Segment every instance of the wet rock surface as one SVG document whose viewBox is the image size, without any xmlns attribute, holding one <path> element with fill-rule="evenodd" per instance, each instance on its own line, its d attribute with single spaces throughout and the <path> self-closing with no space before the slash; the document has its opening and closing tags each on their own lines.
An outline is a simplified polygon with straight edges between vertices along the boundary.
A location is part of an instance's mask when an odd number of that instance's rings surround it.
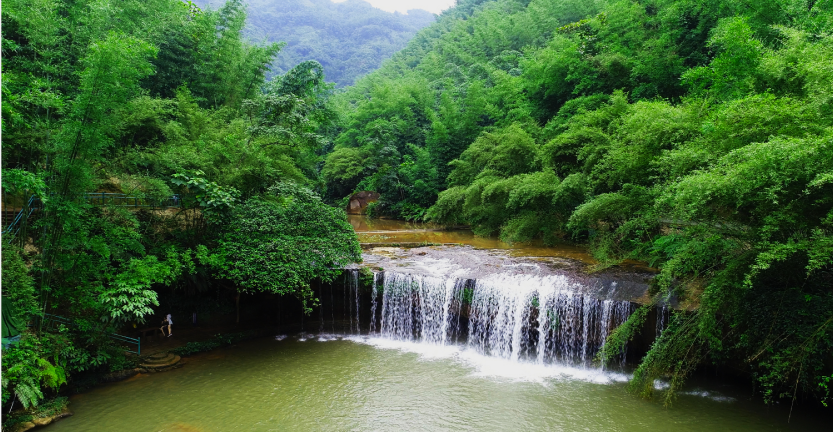
<svg viewBox="0 0 833 432">
<path fill-rule="evenodd" d="M 32 421 L 19 423 L 9 428 L 10 431 L 15 432 L 22 432 L 30 430 L 40 426 L 46 426 L 61 419 L 72 416 L 73 414 L 68 408 L 64 408 L 61 412 L 49 416 L 32 419 Z"/>
<path fill-rule="evenodd" d="M 583 293 L 601 299 L 644 303 L 648 301 L 648 291 L 654 272 L 639 263 L 630 263 L 591 273 L 592 267 L 588 262 L 572 258 L 553 256 L 519 256 L 510 250 L 480 249 L 469 246 L 431 246 L 411 248 L 395 247 L 377 247 L 366 249 L 363 255 L 364 262 L 360 265 L 378 271 L 390 271 L 442 278 L 471 279 L 475 280 L 508 275 L 547 277 L 552 276 L 565 276 Z"/>
</svg>

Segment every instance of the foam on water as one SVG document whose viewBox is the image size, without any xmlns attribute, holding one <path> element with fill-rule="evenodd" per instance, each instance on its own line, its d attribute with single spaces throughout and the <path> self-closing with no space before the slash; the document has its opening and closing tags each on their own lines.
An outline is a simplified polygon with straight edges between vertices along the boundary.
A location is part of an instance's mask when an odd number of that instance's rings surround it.
<svg viewBox="0 0 833 432">
<path fill-rule="evenodd" d="M 471 376 L 503 380 L 547 384 L 553 381 L 562 380 L 577 380 L 601 384 L 607 384 L 617 382 L 626 382 L 629 378 L 628 374 L 606 371 L 596 368 L 587 368 L 555 364 L 539 364 L 534 362 L 520 361 L 488 356 L 460 345 L 440 345 L 398 340 L 383 337 L 363 336 L 348 336 L 343 339 L 358 343 L 369 345 L 379 349 L 396 350 L 403 353 L 416 354 L 419 358 L 427 361 L 446 360 L 455 361 L 473 370 Z"/>
<path fill-rule="evenodd" d="M 423 361 L 450 361 L 455 362 L 471 370 L 470 376 L 499 381 L 524 382 L 536 383 L 547 386 L 563 381 L 578 381 L 601 384 L 625 383 L 631 378 L 631 374 L 606 370 L 595 367 L 557 363 L 542 364 L 536 361 L 512 359 L 486 355 L 465 345 L 428 343 L 417 341 L 396 339 L 375 335 L 345 335 L 329 333 L 314 335 L 301 333 L 296 337 L 299 342 L 315 339 L 320 342 L 345 341 L 361 344 L 384 350 L 393 350 L 406 354 L 415 354 Z M 718 392 L 696 389 L 681 391 L 679 395 L 706 398 L 717 402 L 728 403 L 736 402 L 735 398 L 722 395 Z M 656 380 L 653 387 L 658 390 L 665 390 L 670 386 L 666 381 Z M 279 335 L 274 338 L 279 341 L 286 339 L 287 335 Z"/>
<path fill-rule="evenodd" d="M 678 394 L 707 398 L 717 402 L 731 403 L 736 401 L 736 398 L 720 395 L 719 393 L 711 391 L 697 390 L 681 392 Z"/>
</svg>

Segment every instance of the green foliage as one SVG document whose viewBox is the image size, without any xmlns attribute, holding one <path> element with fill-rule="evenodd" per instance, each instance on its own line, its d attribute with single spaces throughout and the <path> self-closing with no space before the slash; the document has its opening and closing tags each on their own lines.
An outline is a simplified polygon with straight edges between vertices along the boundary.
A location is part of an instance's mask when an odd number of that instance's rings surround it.
<svg viewBox="0 0 833 432">
<path fill-rule="evenodd" d="M 144 316 L 153 314 L 152 306 L 158 306 L 157 293 L 150 288 L 153 283 L 170 283 L 177 275 L 178 266 L 172 266 L 170 261 L 160 263 L 156 257 L 151 255 L 138 259 L 134 258 L 126 263 L 123 271 L 113 276 L 108 287 L 99 296 L 99 300 L 109 311 L 110 319 L 125 322 L 144 322 Z"/>
<path fill-rule="evenodd" d="M 174 174 L 171 182 L 175 185 L 182 186 L 187 190 L 193 194 L 196 204 L 208 213 L 216 213 L 226 211 L 232 208 L 235 203 L 238 192 L 235 188 L 223 188 L 214 182 L 210 182 L 203 178 L 204 172 L 197 170 L 191 175 L 180 173 Z"/>
<path fill-rule="evenodd" d="M 328 0 L 312 0 L 308 1 L 292 0 L 278 3 L 262 0 L 247 1 L 251 15 L 247 23 L 246 35 L 254 40 L 267 40 L 287 44 L 272 64 L 273 74 L 284 74 L 302 62 L 312 59 L 324 65 L 330 80 L 340 87 L 353 84 L 356 79 L 380 66 L 383 61 L 405 46 L 418 30 L 434 21 L 434 15 L 422 10 L 410 10 L 408 14 L 388 13 L 363 2 L 332 2 Z M 218 6 L 224 4 L 223 0 L 198 0 L 200 6 Z"/>
<path fill-rule="evenodd" d="M 209 251 L 217 250 L 222 229 L 241 200 L 257 201 L 275 182 L 290 181 L 316 186 L 322 147 L 328 145 L 317 131 L 331 127 L 334 113 L 325 105 L 332 91 L 318 62 L 305 62 L 267 84 L 266 72 L 282 45 L 252 43 L 243 35 L 247 11 L 243 1 L 231 0 L 217 10 L 201 10 L 192 3 L 175 0 L 38 0 L 34 2 L 8 1 L 2 9 L 3 87 L 3 199 L 20 207 L 34 193 L 41 201 L 16 238 L 26 253 L 3 242 L 3 297 L 14 304 L 18 318 L 34 323 L 34 334 L 23 337 L 30 353 L 3 354 L 4 404 L 15 394 L 26 405 L 34 404 L 71 373 L 119 368 L 131 362 L 107 336 L 128 323 L 140 323 L 157 311 L 160 291 L 199 297 L 221 276 L 212 270 L 237 264 Z M 122 193 L 152 202 L 173 202 L 175 208 L 136 208 L 84 199 L 88 193 Z M 307 281 L 335 271 L 323 265 L 307 269 L 302 279 Z M 54 322 L 38 320 L 46 313 L 67 317 L 72 325 L 55 327 Z M 299 202 L 269 196 L 261 201 L 290 208 Z M 254 237 L 246 242 L 242 231 L 237 240 L 254 245 Z M 361 256 L 350 248 L 349 260 Z M 343 264 L 343 254 L 329 264 Z M 324 229 L 307 235 L 330 235 Z M 344 233 L 332 231 L 343 242 Z"/>
<path fill-rule="evenodd" d="M 819 387 L 825 391 L 825 394 L 822 400 L 823 406 L 828 407 L 827 402 L 829 399 L 829 384 L 832 378 L 833 380 L 833 375 L 829 376 L 824 376 L 820 377 L 819 383 Z"/>
<path fill-rule="evenodd" d="M 357 183 L 357 178 L 365 170 L 364 162 L 369 156 L 360 149 L 347 147 L 337 149 L 328 155 L 324 166 L 321 173 L 324 178 L 332 187 L 337 188 L 339 195 L 345 195 L 354 189 Z"/>
<path fill-rule="evenodd" d="M 601 268 L 629 259 L 643 260 L 660 269 L 651 292 L 659 303 L 674 293 L 687 312 L 675 313 L 667 330 L 639 364 L 631 388 L 646 397 L 654 394 L 654 379 L 670 379 L 664 398 L 667 404 L 693 370 L 706 363 L 744 362 L 767 402 L 799 393 L 822 400 L 829 368 L 831 303 L 833 196 L 831 130 L 833 126 L 833 41 L 828 24 L 833 16 L 830 2 L 774 1 L 750 10 L 744 2 L 672 0 L 649 2 L 610 0 L 596 2 L 499 0 L 461 4 L 418 35 L 405 50 L 332 101 L 339 114 L 338 127 L 329 131 L 336 145 L 324 167 L 330 198 L 338 198 L 357 188 L 371 186 L 383 196 L 373 211 L 403 217 L 410 203 L 429 203 L 425 219 L 446 224 L 469 224 L 477 235 L 498 235 L 506 241 L 569 238 L 588 243 Z M 610 336 L 602 358 L 610 361 L 636 332 L 648 312 L 642 308 Z M 436 189 L 409 196 L 419 179 L 434 182 L 433 172 L 424 168 L 417 177 L 404 175 L 405 156 L 429 158 L 437 169 Z"/>
<path fill-rule="evenodd" d="M 17 398 L 25 408 L 36 406 L 44 397 L 41 387 L 56 390 L 62 385 L 66 383 L 66 372 L 64 368 L 42 357 L 43 353 L 40 349 L 40 343 L 33 336 L 24 336 L 19 343 L 12 346 L 3 353 L 3 403 L 9 402 L 13 396 Z"/>
<path fill-rule="evenodd" d="M 43 199 L 47 199 L 45 192 L 46 190 L 46 184 L 44 180 L 31 172 L 19 169 L 8 169 L 3 172 L 2 186 L 3 190 L 10 194 L 19 195 L 23 195 L 23 199 L 28 199 L 28 195 L 35 195 Z"/>
<path fill-rule="evenodd" d="M 319 303 L 310 284 L 316 279 L 328 283 L 339 275 L 344 265 L 361 260 L 361 252 L 356 235 L 342 210 L 327 206 L 311 190 L 292 184 L 280 183 L 270 189 L 271 195 L 263 198 L 253 198 L 235 208 L 229 224 L 221 235 L 216 253 L 219 258 L 221 276 L 234 281 L 240 291 L 263 291 L 295 296 L 302 301 L 306 312 Z"/>
<path fill-rule="evenodd" d="M 32 317 L 36 315 L 39 311 L 33 279 L 23 257 L 20 249 L 10 245 L 7 241 L 3 241 L 2 248 L 2 289 L 3 301 L 10 301 L 13 305 L 13 310 L 20 322 L 27 322 Z"/>
<path fill-rule="evenodd" d="M 3 429 L 9 429 L 20 423 L 29 422 L 35 419 L 50 417 L 58 414 L 66 410 L 69 404 L 69 398 L 60 396 L 49 400 L 41 402 L 40 404 L 21 411 L 14 411 L 11 415 L 7 417 L 3 424 Z"/>
<path fill-rule="evenodd" d="M 720 99 L 736 99 L 747 95 L 752 92 L 755 80 L 754 75 L 760 63 L 762 43 L 756 39 L 754 33 L 747 20 L 742 17 L 724 18 L 713 31 L 708 46 L 719 54 L 707 66 L 703 66 L 689 70 L 683 76 L 683 82 L 693 88 L 693 93 L 697 95 L 710 91 L 714 93 L 714 97 Z"/>
</svg>

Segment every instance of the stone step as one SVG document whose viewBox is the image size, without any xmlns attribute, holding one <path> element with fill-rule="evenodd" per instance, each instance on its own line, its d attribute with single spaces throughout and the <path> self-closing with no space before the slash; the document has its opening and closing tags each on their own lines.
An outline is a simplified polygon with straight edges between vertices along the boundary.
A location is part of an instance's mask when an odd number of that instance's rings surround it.
<svg viewBox="0 0 833 432">
<path fill-rule="evenodd" d="M 168 357 L 172 354 L 169 352 L 158 352 L 146 357 L 147 360 L 152 360 Z"/>
<path fill-rule="evenodd" d="M 149 357 L 139 366 L 143 368 L 156 371 L 176 367 L 182 358 L 180 356 L 169 353 L 160 353 Z M 160 356 L 160 354 L 164 354 L 164 356 Z"/>
<path fill-rule="evenodd" d="M 157 353 L 147 357 L 143 360 L 151 362 L 169 358 L 173 356 L 173 354 L 169 352 L 160 352 L 162 353 Z"/>
<path fill-rule="evenodd" d="M 170 363 L 175 357 L 176 356 L 172 354 L 170 355 L 162 358 L 152 359 L 148 359 L 143 362 L 143 363 L 148 364 L 163 364 Z"/>
</svg>

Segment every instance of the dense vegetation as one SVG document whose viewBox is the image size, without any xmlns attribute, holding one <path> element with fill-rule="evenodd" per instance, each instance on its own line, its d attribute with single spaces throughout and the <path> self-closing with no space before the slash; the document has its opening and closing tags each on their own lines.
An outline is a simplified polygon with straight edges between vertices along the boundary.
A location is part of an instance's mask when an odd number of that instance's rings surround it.
<svg viewBox="0 0 833 432">
<path fill-rule="evenodd" d="M 252 44 L 244 36 L 246 12 L 241 0 L 230 0 L 217 11 L 174 0 L 7 0 L 2 11 L 3 199 L 23 205 L 34 195 L 37 211 L 3 239 L 2 305 L 12 307 L 16 319 L 33 324 L 17 345 L 3 352 L 3 402 L 30 406 L 87 371 L 118 370 L 131 362 L 106 334 L 145 320 L 158 310 L 162 292 L 190 293 L 197 298 L 211 287 L 235 293 L 262 291 L 297 297 L 305 311 L 315 303 L 313 284 L 334 279 L 337 267 L 360 258 L 355 236 L 339 210 L 327 207 L 314 191 L 335 202 L 364 189 L 382 193 L 372 213 L 470 226 L 480 235 L 498 235 L 508 241 L 586 241 L 603 267 L 629 258 L 644 260 L 661 269 L 652 292 L 654 304 L 677 299 L 681 308 L 635 372 L 632 389 L 649 397 L 656 377 L 671 377 L 667 402 L 692 371 L 704 364 L 739 366 L 750 373 L 766 401 L 799 396 L 826 401 L 833 357 L 833 0 L 783 0 L 753 3 L 729 0 L 461 0 L 376 71 L 333 98 L 321 64 L 298 52 L 292 69 L 265 80 L 281 46 L 274 43 Z M 614 355 L 646 319 L 649 304 L 613 333 L 603 354 Z M 89 196 L 90 192 L 124 193 L 145 207 L 131 208 Z M 42 326 L 45 312 L 70 318 L 70 325 Z M 358 20 L 337 31 L 350 35 L 371 24 Z M 153 208 L 146 203 L 170 202 L 175 193 L 177 210 Z"/>
<path fill-rule="evenodd" d="M 405 14 L 384 12 L 361 0 L 352 0 L 336 3 L 329 0 L 252 0 L 248 2 L 250 12 L 246 32 L 247 36 L 255 41 L 286 42 L 285 46 L 272 64 L 274 73 L 282 74 L 304 61 L 315 60 L 324 66 L 328 82 L 333 82 L 339 87 L 353 84 L 356 79 L 377 68 L 397 51 L 401 50 L 418 31 L 435 20 L 435 16 L 423 10 L 412 10 Z M 196 0 L 200 6 L 222 6 L 224 0 Z"/>
<path fill-rule="evenodd" d="M 333 113 L 324 106 L 332 86 L 325 83 L 321 64 L 305 61 L 267 83 L 264 77 L 280 46 L 276 44 L 254 45 L 243 39 L 246 10 L 241 0 L 231 0 L 218 10 L 205 10 L 177 0 L 70 1 L 66 0 L 8 1 L 2 8 L 2 74 L 3 182 L 4 204 L 24 205 L 33 194 L 35 213 L 3 237 L 2 293 L 4 313 L 13 309 L 14 319 L 31 325 L 17 345 L 3 351 L 2 401 L 5 409 L 15 398 L 26 408 L 85 372 L 117 370 L 130 364 L 122 348 L 106 335 L 142 324 L 158 310 L 161 292 L 189 293 L 192 298 L 224 288 L 231 292 L 267 291 L 294 297 L 307 309 L 318 301 L 311 296 L 310 284 L 335 278 L 333 269 L 360 258 L 357 240 L 342 211 L 326 206 L 307 186 L 314 187 L 323 139 L 315 132 L 329 123 Z M 124 193 L 133 207 L 89 196 L 90 192 Z M 250 254 L 252 245 L 269 254 L 269 263 Z M 68 318 L 58 326 L 42 317 L 47 313 Z M 247 283 L 248 277 L 265 276 L 264 285 Z M 175 209 L 159 208 L 160 202 L 174 203 Z"/>
<path fill-rule="evenodd" d="M 767 402 L 802 395 L 825 400 L 833 359 L 833 115 L 833 1 L 783 0 L 763 2 L 724 0 L 462 0 L 380 68 L 331 101 L 338 123 L 328 130 L 335 146 L 322 169 L 330 199 L 339 200 L 359 190 L 373 190 L 383 195 L 371 213 L 451 224 L 468 223 L 479 235 L 497 235 L 510 242 L 542 238 L 546 243 L 563 239 L 588 242 L 602 266 L 630 258 L 644 260 L 661 269 L 654 288 L 654 303 L 677 297 L 683 309 L 641 362 L 631 385 L 646 397 L 654 391 L 654 378 L 671 377 L 667 402 L 692 371 L 706 363 L 740 366 L 751 374 Z M 648 315 L 645 307 L 615 333 L 605 351 L 612 356 Z"/>
</svg>

